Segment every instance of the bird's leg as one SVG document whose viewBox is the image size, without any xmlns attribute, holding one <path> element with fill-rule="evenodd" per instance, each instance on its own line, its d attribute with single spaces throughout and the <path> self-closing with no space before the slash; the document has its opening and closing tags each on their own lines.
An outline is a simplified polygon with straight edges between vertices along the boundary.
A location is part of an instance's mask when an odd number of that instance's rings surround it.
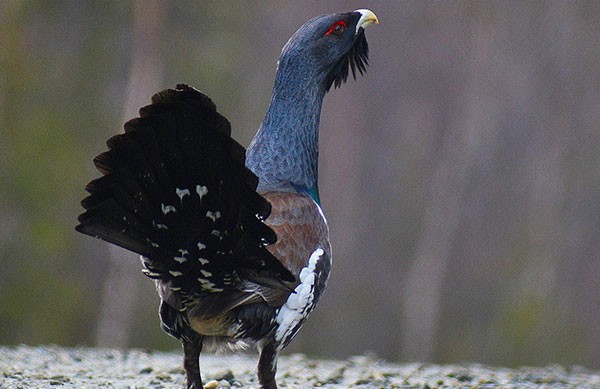
<svg viewBox="0 0 600 389">
<path fill-rule="evenodd" d="M 275 376 L 277 368 L 277 360 L 278 352 L 275 345 L 272 343 L 268 343 L 261 349 L 257 372 L 260 385 L 262 389 L 277 389 L 277 385 L 275 380 Z"/>
<path fill-rule="evenodd" d="M 202 349 L 202 336 L 196 336 L 191 341 L 183 340 L 184 360 L 184 368 L 186 375 L 186 385 L 187 389 L 202 389 L 203 386 L 200 373 L 199 360 L 200 353 Z"/>
</svg>

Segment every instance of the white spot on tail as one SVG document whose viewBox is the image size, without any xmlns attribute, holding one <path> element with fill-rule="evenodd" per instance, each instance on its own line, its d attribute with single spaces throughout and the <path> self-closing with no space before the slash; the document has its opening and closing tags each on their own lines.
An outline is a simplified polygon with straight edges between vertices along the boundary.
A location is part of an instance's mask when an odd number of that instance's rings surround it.
<svg viewBox="0 0 600 389">
<path fill-rule="evenodd" d="M 159 273 L 153 272 L 143 268 L 142 273 L 151 278 L 155 277 L 159 277 L 162 275 Z"/>
<path fill-rule="evenodd" d="M 300 280 L 300 284 L 295 289 L 286 302 L 280 309 L 275 319 L 278 324 L 275 336 L 276 341 L 281 344 L 285 344 L 288 338 L 294 335 L 297 326 L 311 311 L 313 307 L 314 289 L 317 262 L 320 260 L 324 253 L 323 249 L 317 248 L 310 256 L 308 265 L 302 270 L 299 276 Z"/>
<path fill-rule="evenodd" d="M 187 261 L 187 258 L 184 256 L 190 253 L 187 250 L 183 249 L 178 249 L 178 251 L 180 254 L 180 256 L 176 257 L 173 259 L 181 264 Z"/>
<path fill-rule="evenodd" d="M 205 265 L 209 263 L 210 261 L 207 259 L 200 257 L 199 256 L 198 261 L 203 265 Z"/>
<path fill-rule="evenodd" d="M 160 246 L 156 243 L 147 238 L 146 239 L 147 243 L 149 243 L 152 247 L 157 248 Z"/>
<path fill-rule="evenodd" d="M 205 290 L 211 290 L 211 291 L 215 289 L 216 284 L 213 283 L 206 279 L 202 278 L 198 278 L 197 280 L 202 286 Z"/>
<path fill-rule="evenodd" d="M 177 196 L 181 199 L 179 200 L 182 201 L 184 196 L 188 195 L 189 197 L 190 193 L 189 189 L 182 189 L 176 188 L 176 192 Z"/>
<path fill-rule="evenodd" d="M 178 277 L 183 275 L 183 273 L 178 271 L 172 271 L 172 270 L 168 272 L 174 277 Z"/>
<path fill-rule="evenodd" d="M 221 213 L 218 211 L 213 212 L 211 211 L 207 211 L 206 213 L 206 217 L 210 219 L 214 222 L 221 217 Z"/>
<path fill-rule="evenodd" d="M 156 223 L 155 221 L 151 222 L 153 223 L 153 227 L 157 229 L 163 229 L 168 230 L 168 227 L 164 224 Z"/>
<path fill-rule="evenodd" d="M 176 208 L 174 206 L 170 205 L 166 205 L 161 203 L 161 209 L 164 215 L 166 215 L 170 212 L 176 212 Z"/>
<path fill-rule="evenodd" d="M 213 274 L 207 271 L 202 269 L 201 271 L 200 269 L 201 274 L 206 277 L 211 277 L 212 275 Z"/>
<path fill-rule="evenodd" d="M 197 246 L 199 250 L 199 251 L 205 249 L 206 247 L 206 245 L 201 242 L 198 242 Z"/>
<path fill-rule="evenodd" d="M 196 188 L 196 192 L 201 200 L 208 192 L 208 190 L 206 186 L 197 185 Z"/>
</svg>

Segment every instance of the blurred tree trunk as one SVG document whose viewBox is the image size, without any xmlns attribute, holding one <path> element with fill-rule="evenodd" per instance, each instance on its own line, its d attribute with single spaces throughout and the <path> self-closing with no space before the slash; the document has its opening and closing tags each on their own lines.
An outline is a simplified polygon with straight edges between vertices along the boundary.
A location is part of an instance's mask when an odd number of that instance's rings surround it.
<svg viewBox="0 0 600 389">
<path fill-rule="evenodd" d="M 497 136 L 501 108 L 496 105 L 498 90 L 486 73 L 487 59 L 493 58 L 496 50 L 494 34 L 499 35 L 484 20 L 489 7 L 471 7 L 472 12 L 481 14 L 479 18 L 473 18 L 471 24 L 465 26 L 467 43 L 466 57 L 455 72 L 453 80 L 463 87 L 440 91 L 450 97 L 449 101 L 441 115 L 448 118 L 447 128 L 443 130 L 439 150 L 432 155 L 440 155 L 434 163 L 434 168 L 429 187 L 424 199 L 426 205 L 423 222 L 423 231 L 418 242 L 414 261 L 409 268 L 404 286 L 401 325 L 401 359 L 428 361 L 434 360 L 438 340 L 438 328 L 445 294 L 443 288 L 444 278 L 453 271 L 449 266 L 460 237 L 459 229 L 464 221 L 465 198 L 474 171 L 478 165 L 485 165 L 493 155 L 487 149 Z"/>
<path fill-rule="evenodd" d="M 133 27 L 131 39 L 131 64 L 129 72 L 126 96 L 123 108 L 123 122 L 137 116 L 138 108 L 149 103 L 149 97 L 158 91 L 161 85 L 164 65 L 161 53 L 161 45 L 164 23 L 167 11 L 167 3 L 159 0 L 150 1 L 144 0 L 136 0 L 133 4 Z M 130 343 L 130 331 L 135 319 L 141 283 L 147 281 L 140 276 L 140 262 L 137 255 L 119 248 L 113 245 L 108 245 L 107 249 L 110 260 L 110 268 L 104 284 L 104 289 L 101 301 L 100 315 L 96 332 L 96 345 L 105 347 L 116 346 L 124 347 Z"/>
<path fill-rule="evenodd" d="M 415 261 L 409 269 L 404 292 L 402 334 L 403 357 L 409 360 L 431 360 L 434 351 L 438 321 L 440 316 L 443 278 L 448 271 L 448 264 L 456 232 L 460 223 L 461 199 L 465 188 L 474 150 L 477 144 L 477 133 L 468 133 L 468 129 L 455 129 L 446 132 L 442 154 L 436 168 L 429 188 L 428 199 L 429 204 L 426 209 L 424 220 L 424 230 L 418 246 Z"/>
</svg>

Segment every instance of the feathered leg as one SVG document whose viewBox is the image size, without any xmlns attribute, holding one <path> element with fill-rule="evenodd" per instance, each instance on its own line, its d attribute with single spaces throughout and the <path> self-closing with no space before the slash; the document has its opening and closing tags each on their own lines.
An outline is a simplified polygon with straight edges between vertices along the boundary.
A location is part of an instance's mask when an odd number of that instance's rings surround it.
<svg viewBox="0 0 600 389">
<path fill-rule="evenodd" d="M 183 340 L 184 360 L 184 369 L 186 373 L 186 377 L 187 381 L 186 386 L 189 389 L 202 389 L 203 387 L 200 372 L 199 359 L 202 348 L 202 336 L 197 336 L 191 341 Z"/>
<path fill-rule="evenodd" d="M 261 349 L 259 361 L 258 366 L 258 378 L 262 389 L 277 389 L 277 385 L 275 380 L 275 376 L 277 368 L 277 361 L 278 351 L 273 343 L 268 343 Z"/>
</svg>

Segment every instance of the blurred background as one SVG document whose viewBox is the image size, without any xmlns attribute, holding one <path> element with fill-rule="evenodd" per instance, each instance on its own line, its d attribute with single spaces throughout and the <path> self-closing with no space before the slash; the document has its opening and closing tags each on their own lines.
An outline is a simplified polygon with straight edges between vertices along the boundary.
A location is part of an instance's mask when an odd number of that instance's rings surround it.
<svg viewBox="0 0 600 389">
<path fill-rule="evenodd" d="M 91 159 L 106 148 L 105 142 L 158 91 L 182 82 L 194 85 L 212 97 L 221 112 L 231 120 L 236 138 L 247 146 L 261 120 L 269 102 L 276 61 L 283 44 L 304 21 L 318 14 L 369 7 L 380 17 L 381 25 L 367 29 L 372 61 L 366 75 L 327 95 L 321 121 L 320 190 L 334 248 L 334 269 L 323 301 L 288 350 L 323 357 L 341 357 L 368 352 L 393 361 L 476 362 L 512 366 L 556 363 L 600 368 L 600 1 L 405 2 L 331 1 L 182 1 L 0 0 L 0 310 L 0 344 L 54 344 L 175 349 L 179 345 L 160 330 L 157 314 L 158 300 L 152 282 L 144 277 L 137 257 L 73 231 L 87 181 L 98 176 Z"/>
</svg>

